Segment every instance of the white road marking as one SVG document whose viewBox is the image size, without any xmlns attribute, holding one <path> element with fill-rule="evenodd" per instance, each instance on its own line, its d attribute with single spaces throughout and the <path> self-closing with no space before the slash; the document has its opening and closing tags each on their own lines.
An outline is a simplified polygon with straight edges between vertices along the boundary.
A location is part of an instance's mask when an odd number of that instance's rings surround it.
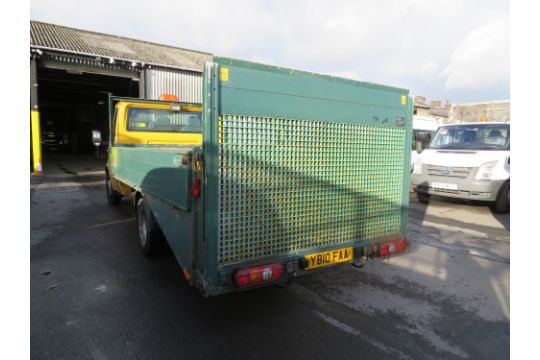
<svg viewBox="0 0 540 360">
<path fill-rule="evenodd" d="M 105 223 L 101 224 L 93 225 L 86 228 L 97 228 L 111 225 L 132 221 L 136 218 L 132 217 L 134 218 L 123 219 L 115 221 Z"/>
<path fill-rule="evenodd" d="M 63 188 L 76 187 L 95 186 L 99 186 L 104 184 L 104 181 L 100 180 L 101 181 L 83 182 L 72 182 L 74 181 L 63 182 L 47 183 L 33 184 L 29 187 L 32 189 L 38 190 L 43 189 L 54 189 Z"/>
<path fill-rule="evenodd" d="M 95 288 L 96 291 L 105 292 L 107 292 L 107 286 L 103 284 Z"/>
<path fill-rule="evenodd" d="M 344 323 L 317 310 L 312 311 L 320 318 L 326 322 L 342 330 L 351 334 L 359 337 L 373 345 L 383 351 L 387 353 L 397 355 L 401 359 L 413 359 L 400 351 L 371 338 L 358 330 Z"/>
</svg>

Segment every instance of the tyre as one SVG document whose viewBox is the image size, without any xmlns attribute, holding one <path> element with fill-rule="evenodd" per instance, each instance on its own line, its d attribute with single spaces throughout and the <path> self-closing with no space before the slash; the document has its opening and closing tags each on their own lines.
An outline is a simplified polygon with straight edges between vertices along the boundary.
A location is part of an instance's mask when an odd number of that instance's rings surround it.
<svg viewBox="0 0 540 360">
<path fill-rule="evenodd" d="M 109 176 L 107 174 L 106 178 L 106 182 L 105 186 L 107 201 L 108 199 L 109 204 L 114 205 L 118 205 L 122 199 L 122 195 L 120 193 L 113 189 Z"/>
<path fill-rule="evenodd" d="M 136 206 L 136 219 L 137 223 L 139 244 L 142 252 L 145 256 L 150 256 L 156 254 L 163 239 L 163 236 L 155 218 L 150 208 L 142 197 L 138 199 Z"/>
<path fill-rule="evenodd" d="M 500 190 L 496 200 L 492 206 L 494 211 L 498 213 L 508 213 L 510 210 L 510 183 L 509 181 L 505 183 L 504 183 Z"/>
<path fill-rule="evenodd" d="M 424 193 L 419 192 L 415 193 L 417 194 L 418 201 L 423 204 L 428 204 L 430 199 L 430 195 Z"/>
</svg>

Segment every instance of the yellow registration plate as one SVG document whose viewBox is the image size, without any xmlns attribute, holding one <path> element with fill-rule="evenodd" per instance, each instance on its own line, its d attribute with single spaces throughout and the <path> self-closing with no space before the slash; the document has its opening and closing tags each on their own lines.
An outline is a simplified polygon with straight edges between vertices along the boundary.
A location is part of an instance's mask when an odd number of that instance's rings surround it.
<svg viewBox="0 0 540 360">
<path fill-rule="evenodd" d="M 305 255 L 305 260 L 306 258 L 308 266 L 304 268 L 307 270 L 312 269 L 329 265 L 344 262 L 351 261 L 353 258 L 353 247 L 344 248 L 323 252 Z"/>
</svg>

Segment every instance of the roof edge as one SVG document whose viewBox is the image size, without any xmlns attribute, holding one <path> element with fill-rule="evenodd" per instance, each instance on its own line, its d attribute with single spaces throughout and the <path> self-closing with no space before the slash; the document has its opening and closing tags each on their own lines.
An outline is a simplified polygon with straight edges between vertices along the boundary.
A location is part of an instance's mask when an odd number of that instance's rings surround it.
<svg viewBox="0 0 540 360">
<path fill-rule="evenodd" d="M 52 51 L 72 55 L 86 56 L 96 58 L 113 58 L 117 60 L 129 62 L 136 62 L 145 65 L 153 66 L 161 68 L 165 68 L 186 71 L 198 73 L 202 73 L 204 71 L 202 70 L 185 67 L 182 67 L 173 65 L 169 65 L 151 62 L 145 62 L 140 60 L 134 59 L 130 59 L 118 57 L 105 56 L 100 54 L 88 53 L 63 49 L 48 47 L 47 46 L 33 45 L 31 43 L 30 48 L 38 49 L 48 51 Z"/>
<path fill-rule="evenodd" d="M 30 23 L 33 23 L 46 25 L 50 25 L 66 29 L 74 30 L 92 34 L 97 35 L 106 36 L 143 43 L 158 46 L 166 47 L 179 50 L 196 53 L 204 55 L 213 56 L 213 54 L 208 52 L 196 50 L 189 49 L 155 42 L 137 39 L 128 37 L 105 33 L 89 30 L 62 25 L 51 23 L 44 22 L 30 19 Z"/>
</svg>

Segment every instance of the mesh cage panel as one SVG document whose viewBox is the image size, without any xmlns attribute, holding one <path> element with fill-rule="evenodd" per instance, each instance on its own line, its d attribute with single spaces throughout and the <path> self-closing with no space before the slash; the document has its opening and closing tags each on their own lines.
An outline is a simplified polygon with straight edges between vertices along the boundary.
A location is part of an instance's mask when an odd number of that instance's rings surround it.
<svg viewBox="0 0 540 360">
<path fill-rule="evenodd" d="M 218 264 L 225 265 L 270 256 L 275 256 L 317 247 L 333 245 L 400 232 L 401 207 L 403 186 L 405 128 L 400 128 L 261 117 L 221 115 L 218 126 Z"/>
</svg>

